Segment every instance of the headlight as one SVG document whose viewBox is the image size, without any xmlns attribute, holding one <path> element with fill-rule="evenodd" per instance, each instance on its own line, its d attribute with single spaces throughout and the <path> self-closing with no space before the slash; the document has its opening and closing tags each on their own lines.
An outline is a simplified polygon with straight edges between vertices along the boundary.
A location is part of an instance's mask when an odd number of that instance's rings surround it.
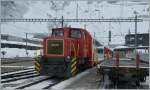
<svg viewBox="0 0 150 90">
<path fill-rule="evenodd" d="M 67 59 L 70 59 L 70 56 L 67 56 Z"/>
</svg>

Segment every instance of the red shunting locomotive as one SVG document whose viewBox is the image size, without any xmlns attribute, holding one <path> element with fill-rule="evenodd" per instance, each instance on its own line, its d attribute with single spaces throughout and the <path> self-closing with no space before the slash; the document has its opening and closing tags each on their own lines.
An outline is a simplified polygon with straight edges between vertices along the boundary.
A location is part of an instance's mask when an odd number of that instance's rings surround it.
<svg viewBox="0 0 150 90">
<path fill-rule="evenodd" d="M 87 68 L 93 67 L 95 65 L 95 61 L 96 61 L 93 54 L 95 54 L 93 47 L 93 40 L 91 36 L 87 30 L 78 28 L 65 27 L 63 28 L 58 28 L 52 29 L 52 35 L 48 37 L 44 38 L 43 43 L 43 55 L 35 59 L 35 69 L 42 75 L 48 75 L 60 77 L 70 77 L 75 75 L 79 72 Z"/>
</svg>

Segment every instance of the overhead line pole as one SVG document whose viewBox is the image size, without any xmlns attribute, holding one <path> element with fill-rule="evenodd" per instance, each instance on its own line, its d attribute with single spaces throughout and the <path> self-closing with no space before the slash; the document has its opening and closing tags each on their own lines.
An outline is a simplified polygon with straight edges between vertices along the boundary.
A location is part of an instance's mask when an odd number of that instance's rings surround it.
<svg viewBox="0 0 150 90">
<path fill-rule="evenodd" d="M 137 20 L 136 22 L 137 18 L 137 14 L 135 17 L 135 49 L 136 51 L 137 43 Z"/>
<path fill-rule="evenodd" d="M 28 49 L 27 44 L 27 34 L 29 33 L 25 33 L 26 35 L 26 54 L 28 57 L 27 47 Z"/>
<path fill-rule="evenodd" d="M 109 36 L 108 41 L 108 46 L 110 46 L 111 38 L 110 36 L 111 32 L 111 23 L 109 23 L 109 27 L 108 36 Z"/>
<path fill-rule="evenodd" d="M 62 15 L 62 20 L 61 23 L 63 29 L 63 26 L 64 20 Z"/>
<path fill-rule="evenodd" d="M 76 13 L 76 19 L 78 19 L 78 4 L 77 2 Z"/>
<path fill-rule="evenodd" d="M 1 28 L 0 28 L 0 53 L 1 53 L 1 46 L 2 46 L 2 42 L 1 42 L 1 36 L 3 36 L 1 35 Z M 0 66 L 1 66 L 1 54 L 0 54 Z M 0 20 L 2 16 L 1 16 L 1 10 L 0 10 Z M 0 80 L 3 79 L 0 77 Z M 0 72 L 1 72 L 1 68 L 0 68 Z M 0 2 L 0 5 L 1 5 L 1 2 Z M 0 24 L 0 27 L 1 27 L 1 24 Z M 1 23 L 1 22 L 0 23 Z"/>
<path fill-rule="evenodd" d="M 134 45 L 135 51 L 135 60 L 136 58 L 137 51 L 136 50 L 138 45 L 137 44 L 137 20 L 136 22 L 137 18 L 137 15 L 135 15 L 135 47 Z"/>
</svg>

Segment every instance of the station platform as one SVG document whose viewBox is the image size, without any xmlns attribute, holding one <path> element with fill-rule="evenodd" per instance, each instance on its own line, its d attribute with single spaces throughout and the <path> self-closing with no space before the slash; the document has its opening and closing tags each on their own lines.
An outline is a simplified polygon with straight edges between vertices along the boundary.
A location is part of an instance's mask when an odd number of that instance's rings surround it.
<svg viewBox="0 0 150 90">
<path fill-rule="evenodd" d="M 90 69 L 83 71 L 85 72 L 82 72 L 75 76 L 71 78 L 66 81 L 59 84 L 51 88 L 52 89 L 98 89 L 100 85 L 100 81 L 99 83 L 100 79 L 100 77 L 101 76 L 97 75 L 97 71 L 96 67 Z"/>
<path fill-rule="evenodd" d="M 51 87 L 49 89 L 55 90 L 66 89 L 78 89 L 76 90 L 81 89 L 85 90 L 88 89 L 114 89 L 116 88 L 112 86 L 110 82 L 110 81 L 106 75 L 104 82 L 102 82 L 102 76 L 98 75 L 97 72 L 97 68 L 95 67 L 87 70 L 86 70 L 71 78 L 63 81 L 58 84 Z M 118 88 L 119 89 L 136 89 L 136 86 L 131 84 L 131 85 L 127 83 L 128 84 L 122 84 L 118 85 L 117 89 Z M 139 89 L 148 89 L 149 87 L 149 77 L 148 75 L 146 82 L 141 83 L 142 86 L 139 87 Z"/>
<path fill-rule="evenodd" d="M 91 69 L 90 69 L 84 72 L 87 72 L 86 75 L 85 75 L 79 80 L 74 81 L 71 85 L 68 86 L 64 89 L 98 89 L 99 87 L 99 77 L 96 72 L 96 68 L 95 67 Z"/>
</svg>

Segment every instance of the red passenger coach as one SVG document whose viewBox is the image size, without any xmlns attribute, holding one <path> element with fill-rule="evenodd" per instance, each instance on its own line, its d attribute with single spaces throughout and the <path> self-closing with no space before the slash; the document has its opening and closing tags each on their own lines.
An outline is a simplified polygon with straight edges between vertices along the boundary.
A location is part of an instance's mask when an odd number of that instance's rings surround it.
<svg viewBox="0 0 150 90">
<path fill-rule="evenodd" d="M 85 29 L 75 28 L 65 27 L 63 28 L 58 28 L 52 29 L 52 35 L 48 37 L 44 38 L 43 43 L 43 52 L 44 52 L 43 56 L 36 58 L 35 63 L 35 68 L 40 74 L 44 75 L 48 75 L 62 77 L 70 77 L 75 75 L 79 72 L 87 68 L 93 67 L 94 63 L 94 61 L 93 59 L 95 55 L 93 55 L 93 44 L 91 35 Z"/>
</svg>

